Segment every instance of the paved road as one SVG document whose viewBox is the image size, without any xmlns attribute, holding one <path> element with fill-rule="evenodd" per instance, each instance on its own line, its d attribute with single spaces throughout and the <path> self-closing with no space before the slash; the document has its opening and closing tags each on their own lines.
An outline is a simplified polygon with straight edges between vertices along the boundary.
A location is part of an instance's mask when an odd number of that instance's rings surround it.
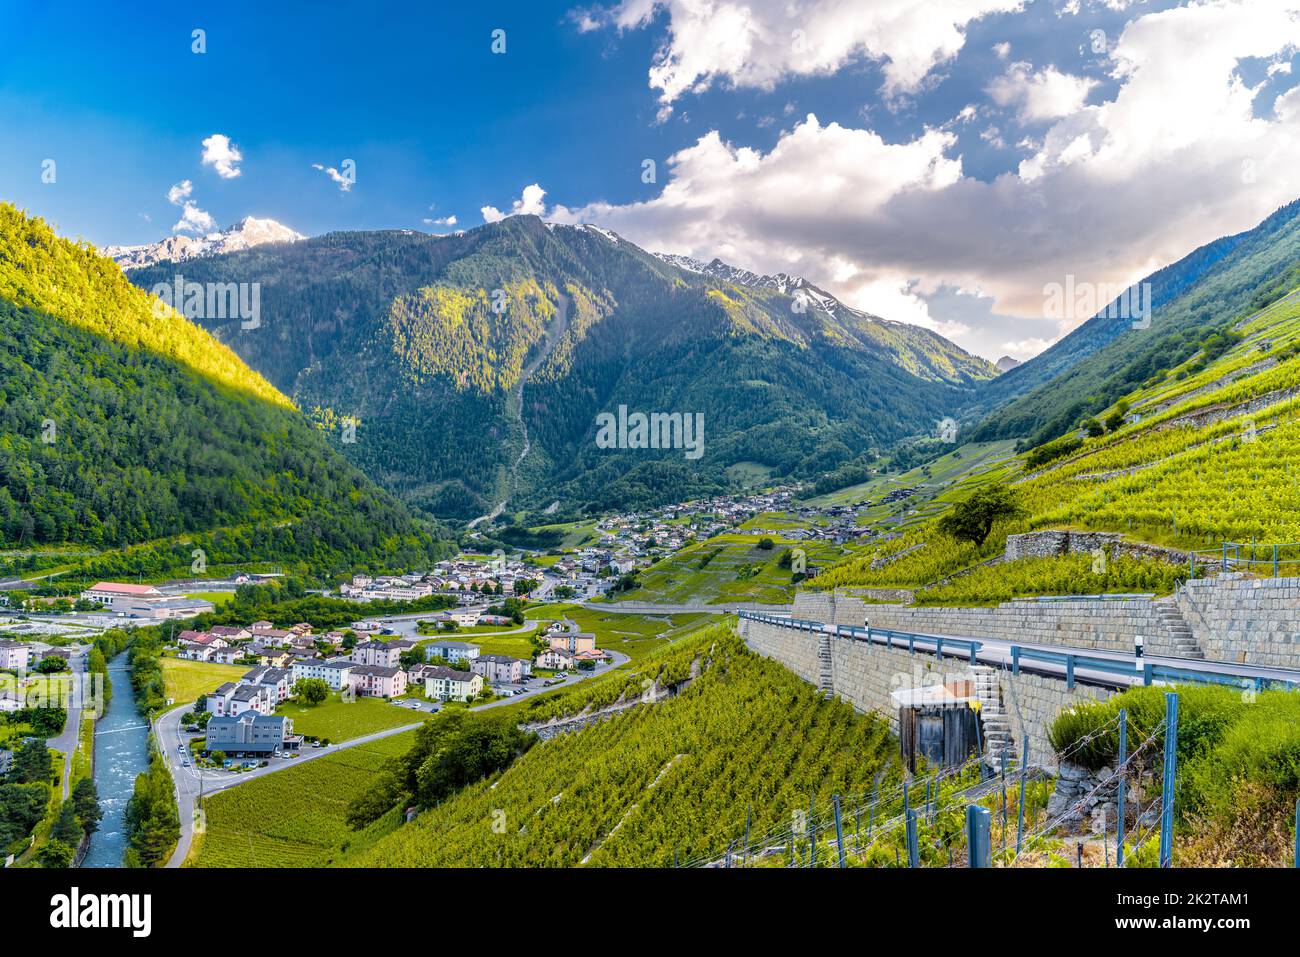
<svg viewBox="0 0 1300 957">
<path fill-rule="evenodd" d="M 69 786 L 73 757 L 78 744 L 78 736 L 82 718 L 82 709 L 83 691 L 80 680 L 75 679 L 75 676 L 84 672 L 86 661 L 86 654 L 81 652 L 72 654 L 70 661 L 74 682 L 67 699 L 67 717 L 63 731 L 58 735 L 47 740 L 47 747 L 59 751 L 63 754 L 62 799 L 66 801 L 69 796 Z"/>
<path fill-rule="evenodd" d="M 193 766 L 188 744 L 190 737 L 181 727 L 180 716 L 192 708 L 192 703 L 175 707 L 160 717 L 155 728 L 160 749 L 173 777 L 181 827 L 180 839 L 166 866 L 170 868 L 181 867 L 193 842 L 196 804 L 201 793 L 205 797 L 258 778 L 331 754 L 419 728 L 424 720 L 358 737 L 322 748 L 306 748 L 295 759 L 272 759 L 268 766 L 242 772 L 201 770 Z M 524 693 L 494 701 L 473 709 L 477 711 L 513 704 L 549 690 L 539 677 L 526 682 Z M 602 675 L 629 661 L 629 657 L 623 653 L 611 651 L 613 662 L 592 672 L 579 672 L 563 684 L 568 686 Z M 184 743 L 192 767 L 183 767 L 178 748 Z"/>
<path fill-rule="evenodd" d="M 977 663 L 1010 669 L 1012 661 L 1011 648 L 1016 645 L 1023 649 L 1039 650 L 1056 654 L 1073 654 L 1111 661 L 1133 668 L 1130 676 L 1076 666 L 1074 673 L 1076 681 L 1112 687 L 1125 687 L 1142 683 L 1142 674 L 1137 668 L 1133 654 L 1075 646 L 1037 644 L 1000 639 L 945 634 L 937 636 L 946 640 L 979 642 Z M 1211 660 L 1147 654 L 1142 661 L 1154 665 L 1218 675 L 1300 682 L 1300 670 L 1270 667 Z M 1063 663 L 1021 659 L 1021 670 L 1058 677 L 1065 676 L 1066 668 Z M 968 660 L 966 650 L 954 647 L 945 650 L 945 657 Z M 883 644 L 884 640 L 877 631 L 872 640 Z M 906 641 L 895 640 L 895 647 L 906 648 Z M 830 631 L 834 626 L 822 625 L 823 630 Z"/>
<path fill-rule="evenodd" d="M 779 614 L 788 613 L 792 606 L 746 602 L 727 604 L 661 604 L 638 601 L 606 602 L 585 601 L 580 603 L 584 608 L 601 611 L 634 614 L 682 614 L 686 613 L 733 614 L 741 610 Z"/>
</svg>

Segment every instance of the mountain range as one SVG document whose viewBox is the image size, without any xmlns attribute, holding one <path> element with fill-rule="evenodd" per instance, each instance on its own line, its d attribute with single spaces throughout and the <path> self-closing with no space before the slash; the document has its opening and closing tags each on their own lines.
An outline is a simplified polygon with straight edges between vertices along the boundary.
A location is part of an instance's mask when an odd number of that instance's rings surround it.
<svg viewBox="0 0 1300 957">
<path fill-rule="evenodd" d="M 356 442 L 341 446 L 343 453 L 408 503 L 431 514 L 469 520 L 499 511 L 560 509 L 561 513 L 649 504 L 714 493 L 770 478 L 815 477 L 913 435 L 933 433 L 939 420 L 972 400 L 977 388 L 998 370 L 931 331 L 856 311 L 804 280 L 650 253 L 599 227 L 548 224 L 533 216 L 518 216 L 447 237 L 402 231 L 336 233 L 189 260 L 184 277 L 198 283 L 256 283 L 262 299 L 260 325 L 250 330 L 231 317 L 196 318 L 329 432 L 355 424 Z M 635 433 L 607 448 L 597 444 L 597 417 L 623 413 L 703 415 L 705 433 L 702 454 L 687 458 L 682 449 L 638 448 Z M 146 289 L 170 279 L 171 266 L 158 263 L 130 271 L 131 281 Z"/>
</svg>

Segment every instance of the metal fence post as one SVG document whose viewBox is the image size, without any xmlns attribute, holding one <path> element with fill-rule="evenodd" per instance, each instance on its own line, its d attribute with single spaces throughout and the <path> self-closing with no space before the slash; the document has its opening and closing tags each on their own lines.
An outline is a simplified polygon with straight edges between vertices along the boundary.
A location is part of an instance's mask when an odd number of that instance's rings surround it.
<svg viewBox="0 0 1300 957">
<path fill-rule="evenodd" d="M 1026 786 L 1026 778 L 1029 743 L 1028 735 L 1024 734 L 1022 740 L 1022 757 L 1020 771 L 1020 778 L 1018 824 L 1016 848 L 1017 857 L 1021 852 L 1023 839 Z"/>
<path fill-rule="evenodd" d="M 815 811 L 814 798 L 810 796 L 810 801 L 807 828 L 810 842 L 809 855 L 809 868 L 815 868 L 816 864 L 816 828 L 814 822 L 814 815 Z"/>
<path fill-rule="evenodd" d="M 841 818 L 841 813 L 840 798 L 838 794 L 832 797 L 839 860 L 837 865 L 842 868 L 846 866 L 846 858 L 844 841 Z"/>
<path fill-rule="evenodd" d="M 969 867 L 974 868 L 990 868 L 990 813 L 987 809 L 977 805 L 967 806 L 966 823 Z"/>
<path fill-rule="evenodd" d="M 919 846 L 918 835 L 917 812 L 913 809 L 906 812 L 906 835 L 909 865 L 910 868 L 919 868 Z"/>
<path fill-rule="evenodd" d="M 1173 838 L 1173 823 L 1175 802 L 1174 795 L 1177 767 L 1178 694 L 1174 692 L 1166 692 L 1166 718 L 1164 772 L 1161 813 L 1160 866 L 1165 869 L 1172 865 Z"/>
<path fill-rule="evenodd" d="M 1118 768 L 1119 777 L 1117 801 L 1117 826 L 1116 853 L 1117 867 L 1123 867 L 1124 860 L 1126 780 L 1123 769 L 1127 759 L 1127 710 L 1122 708 L 1119 712 L 1119 735 Z"/>
</svg>

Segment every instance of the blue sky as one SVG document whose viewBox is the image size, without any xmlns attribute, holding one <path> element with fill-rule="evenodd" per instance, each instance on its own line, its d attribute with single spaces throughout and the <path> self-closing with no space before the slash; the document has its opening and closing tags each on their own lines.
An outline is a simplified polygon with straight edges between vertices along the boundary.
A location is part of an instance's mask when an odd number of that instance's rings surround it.
<svg viewBox="0 0 1300 957">
<path fill-rule="evenodd" d="M 256 4 L 134 5 L 129 17 L 103 3 L 38 4 L 1 1 L 0 197 L 51 220 L 63 234 L 100 244 L 148 242 L 172 233 L 186 201 L 220 227 L 248 215 L 270 217 L 306 234 L 358 228 L 469 229 L 484 222 L 483 208 L 536 210 L 553 219 L 601 222 L 649 248 L 721 257 L 750 268 L 801 273 L 864 309 L 934 327 L 982 355 L 1033 354 L 1071 325 L 1042 315 L 1040 286 L 1070 272 L 1097 282 L 1128 282 L 1226 232 L 1248 227 L 1300 191 L 1293 161 L 1297 122 L 1291 116 L 1294 4 L 1280 0 L 1183 6 L 1173 2 L 981 0 L 946 18 L 896 0 L 748 0 L 732 5 L 643 0 L 582 6 L 570 3 L 434 4 Z M 223 170 L 202 156 L 213 135 L 225 137 L 241 158 Z M 339 169 L 353 160 L 357 180 L 345 190 L 320 167 Z M 194 29 L 205 30 L 206 53 L 192 53 Z M 491 52 L 495 29 L 505 30 L 506 53 Z M 169 203 L 169 190 L 189 181 L 188 198 Z M 655 183 L 642 182 L 646 158 L 658 164 Z M 56 162 L 55 182 L 42 182 L 42 162 Z"/>
</svg>

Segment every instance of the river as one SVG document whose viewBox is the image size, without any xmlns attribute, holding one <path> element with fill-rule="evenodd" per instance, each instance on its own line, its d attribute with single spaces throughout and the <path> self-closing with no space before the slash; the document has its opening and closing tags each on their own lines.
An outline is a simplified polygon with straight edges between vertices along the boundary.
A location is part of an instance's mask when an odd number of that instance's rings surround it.
<svg viewBox="0 0 1300 957">
<path fill-rule="evenodd" d="M 135 697 L 127 666 L 127 655 L 125 651 L 108 663 L 112 685 L 112 697 L 105 714 L 97 724 L 94 748 L 94 777 L 104 815 L 98 831 L 93 835 L 83 867 L 121 867 L 127 845 L 123 819 L 137 775 L 148 768 L 148 725 L 136 710 Z"/>
</svg>

